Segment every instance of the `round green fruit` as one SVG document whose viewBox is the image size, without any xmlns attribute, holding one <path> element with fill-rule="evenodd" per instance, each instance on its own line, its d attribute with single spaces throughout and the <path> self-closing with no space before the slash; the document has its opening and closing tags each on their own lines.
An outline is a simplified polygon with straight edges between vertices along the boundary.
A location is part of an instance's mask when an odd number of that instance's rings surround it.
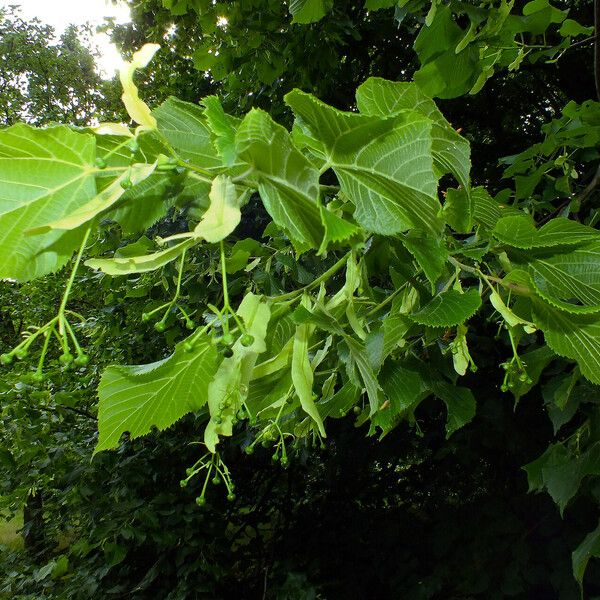
<svg viewBox="0 0 600 600">
<path fill-rule="evenodd" d="M 40 372 L 37 371 L 32 374 L 32 380 L 37 383 L 40 383 L 44 381 L 44 374 L 41 372 Z"/>
<path fill-rule="evenodd" d="M 0 355 L 0 364 L 4 365 L 8 365 L 12 363 L 13 361 L 13 355 L 8 353 L 4 353 Z"/>
<path fill-rule="evenodd" d="M 59 362 L 64 365 L 70 365 L 73 361 L 74 357 L 73 356 L 70 352 L 66 352 L 59 356 Z"/>
<path fill-rule="evenodd" d="M 241 338 L 241 342 L 242 346 L 247 347 L 251 346 L 254 342 L 254 336 L 253 336 L 249 334 L 243 334 Z"/>
<path fill-rule="evenodd" d="M 79 354 L 74 360 L 74 364 L 77 366 L 86 366 L 89 362 L 89 358 L 87 355 L 83 354 Z"/>
<path fill-rule="evenodd" d="M 161 333 L 165 331 L 166 329 L 166 324 L 162 321 L 160 321 L 154 324 L 154 328 L 157 332 Z"/>
</svg>

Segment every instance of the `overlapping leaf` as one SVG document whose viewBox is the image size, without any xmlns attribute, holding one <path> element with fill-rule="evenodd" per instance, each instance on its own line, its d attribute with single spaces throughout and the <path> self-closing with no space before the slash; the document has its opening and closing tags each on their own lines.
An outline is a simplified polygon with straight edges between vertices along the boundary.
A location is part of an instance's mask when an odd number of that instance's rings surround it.
<svg viewBox="0 0 600 600">
<path fill-rule="evenodd" d="M 104 371 L 99 387 L 99 412 L 98 416 L 99 438 L 95 452 L 116 447 L 123 433 L 128 432 L 134 438 L 147 434 L 154 425 L 160 430 L 167 428 L 189 412 L 197 410 L 208 402 L 208 386 L 216 371 L 218 353 L 207 337 L 202 337 L 195 342 L 192 352 L 185 351 L 182 343 L 177 346 L 175 352 L 168 358 L 148 365 L 132 366 L 111 366 Z"/>
<path fill-rule="evenodd" d="M 354 217 L 366 230 L 387 235 L 418 227 L 434 236 L 440 235 L 443 225 L 438 215 L 441 207 L 437 198 L 437 180 L 434 172 L 432 155 L 431 120 L 414 111 L 406 111 L 388 118 L 377 117 L 341 112 L 296 89 L 286 96 L 286 103 L 291 107 L 299 121 L 322 146 L 326 162 L 334 169 L 344 193 L 356 206 Z"/>
<path fill-rule="evenodd" d="M 456 290 L 449 290 L 441 293 L 435 296 L 425 305 L 418 311 L 409 315 L 411 319 L 420 324 L 432 327 L 449 327 L 463 323 L 475 313 L 481 305 L 481 298 L 477 289 L 472 288 L 463 293 Z"/>
<path fill-rule="evenodd" d="M 385 117 L 399 113 L 404 110 L 413 110 L 429 118 L 432 122 L 432 154 L 435 166 L 439 169 L 440 174 L 452 173 L 464 189 L 468 192 L 470 185 L 470 143 L 454 130 L 431 99 L 425 95 L 415 83 L 394 82 L 379 78 L 369 78 L 357 89 L 356 96 L 358 110 L 364 114 Z"/>
<path fill-rule="evenodd" d="M 318 204 L 319 184 L 319 173 L 293 144 L 287 130 L 273 121 L 266 112 L 253 110 L 247 114 L 239 128 L 236 139 L 238 156 L 252 166 L 258 179 L 257 184 L 263 203 L 276 224 L 283 228 L 292 239 L 307 247 L 319 247 L 324 233 Z"/>
<path fill-rule="evenodd" d="M 549 248 L 549 247 L 579 245 L 600 240 L 600 232 L 597 230 L 572 220 L 564 218 L 554 218 L 537 230 L 533 219 L 527 215 L 520 216 L 509 216 L 499 219 L 494 228 L 493 234 L 498 240 L 515 248 L 524 249 Z"/>
<path fill-rule="evenodd" d="M 25 231 L 59 220 L 73 213 L 92 200 L 96 194 L 94 158 L 95 160 L 95 140 L 92 134 L 75 132 L 64 126 L 42 129 L 35 129 L 22 123 L 0 131 L 0 246 L 2 253 L 0 264 L 0 278 L 11 278 L 23 281 L 29 280 L 57 270 L 66 263 L 83 238 L 85 228 L 81 227 L 68 232 L 53 231 L 41 236 L 26 236 Z"/>
</svg>

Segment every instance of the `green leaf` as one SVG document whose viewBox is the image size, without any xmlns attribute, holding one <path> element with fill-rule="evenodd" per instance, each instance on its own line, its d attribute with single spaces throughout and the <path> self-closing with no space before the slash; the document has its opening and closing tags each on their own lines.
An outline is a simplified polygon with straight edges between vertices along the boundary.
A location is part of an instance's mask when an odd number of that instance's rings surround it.
<svg viewBox="0 0 600 600">
<path fill-rule="evenodd" d="M 66 232 L 52 231 L 43 236 L 24 236 L 25 231 L 63 218 L 85 205 L 96 195 L 95 174 L 95 139 L 91 134 L 77 133 L 64 126 L 38 130 L 23 124 L 18 124 L 0 131 L 0 246 L 2 253 L 0 264 L 0 278 L 9 278 L 25 281 L 53 272 L 65 265 L 75 249 L 79 247 L 85 233 L 84 228 Z"/>
<path fill-rule="evenodd" d="M 431 25 L 422 27 L 413 46 L 419 58 L 422 67 L 414 74 L 414 81 L 429 97 L 452 98 L 462 95 L 471 90 L 482 72 L 479 48 L 476 44 L 470 44 L 463 50 L 457 54 L 455 49 L 465 37 L 465 32 L 454 22 L 452 11 L 449 6 L 440 5 L 437 10 L 435 17 Z"/>
<path fill-rule="evenodd" d="M 600 241 L 568 252 L 561 252 L 544 258 L 540 257 L 523 264 L 530 274 L 534 289 L 544 300 L 563 311 L 580 314 L 600 312 Z"/>
<path fill-rule="evenodd" d="M 135 164 L 120 176 L 114 180 L 112 184 L 105 188 L 86 204 L 67 216 L 46 225 L 28 229 L 27 234 L 36 234 L 45 233 L 51 230 L 70 230 L 75 229 L 87 223 L 113 207 L 122 197 L 126 193 L 126 189 L 122 186 L 123 181 L 129 181 L 133 187 L 149 177 L 154 171 L 157 163 L 152 164 Z"/>
<path fill-rule="evenodd" d="M 523 214 L 516 209 L 501 204 L 491 197 L 485 188 L 481 187 L 477 187 L 471 189 L 471 195 L 473 206 L 473 219 L 476 223 L 481 225 L 488 229 L 494 229 L 498 220 L 504 216 L 509 216 L 512 214 Z"/>
<path fill-rule="evenodd" d="M 239 128 L 236 139 L 238 156 L 253 167 L 258 180 L 258 189 L 266 209 L 276 224 L 283 228 L 290 238 L 312 248 L 319 248 L 324 232 L 318 204 L 319 187 L 319 173 L 294 145 L 287 130 L 274 122 L 268 114 L 260 110 L 252 110 L 247 114 Z"/>
<path fill-rule="evenodd" d="M 98 419 L 99 437 L 95 453 L 116 447 L 122 434 L 127 431 L 133 439 L 149 433 L 154 425 L 162 431 L 188 413 L 197 410 L 208 402 L 208 385 L 217 368 L 217 353 L 207 335 L 195 340 L 192 352 L 185 351 L 181 342 L 170 357 L 147 365 L 131 366 L 112 366 L 107 368 L 102 376 L 99 387 L 99 408 Z"/>
<path fill-rule="evenodd" d="M 326 434 L 322 420 L 314 401 L 312 388 L 314 378 L 308 354 L 308 344 L 310 336 L 310 327 L 307 323 L 296 326 L 296 331 L 294 336 L 291 369 L 292 381 L 300 402 L 303 409 L 314 421 L 317 425 L 321 436 L 326 438 Z"/>
<path fill-rule="evenodd" d="M 213 180 L 209 197 L 211 203 L 194 231 L 195 236 L 202 238 L 210 243 L 214 243 L 222 240 L 234 231 L 241 219 L 240 202 L 236 188 L 229 176 L 220 175 Z"/>
<path fill-rule="evenodd" d="M 413 256 L 425 274 L 431 285 L 433 290 L 437 281 L 441 275 L 448 257 L 448 251 L 442 238 L 434 238 L 423 233 L 417 230 L 412 230 L 405 236 L 401 238 L 402 243 Z"/>
<path fill-rule="evenodd" d="M 448 415 L 446 425 L 446 440 L 457 430 L 461 428 L 472 420 L 476 412 L 476 401 L 471 391 L 467 388 L 453 385 L 449 383 L 441 381 L 432 382 L 431 388 L 434 394 L 446 404 Z"/>
<path fill-rule="evenodd" d="M 470 233 L 472 229 L 474 216 L 475 204 L 473 197 L 464 189 L 449 188 L 446 191 L 445 201 L 443 207 L 443 214 L 446 221 L 454 230 L 460 233 Z"/>
<path fill-rule="evenodd" d="M 337 215 L 332 211 L 321 205 L 320 212 L 322 221 L 324 228 L 324 236 L 318 254 L 322 254 L 326 251 L 330 244 L 347 241 L 360 235 L 361 231 L 359 227 Z"/>
<path fill-rule="evenodd" d="M 498 240 L 515 248 L 524 249 L 542 248 L 560 246 L 577 245 L 597 241 L 600 237 L 600 232 L 590 227 L 565 218 L 554 218 L 537 230 L 533 219 L 527 215 L 521 216 L 509 216 L 499 219 L 494 228 L 493 234 Z"/>
<path fill-rule="evenodd" d="M 196 240 L 187 240 L 183 242 L 161 251 L 146 255 L 137 256 L 117 257 L 110 259 L 91 259 L 86 261 L 85 265 L 91 268 L 100 270 L 111 276 L 115 276 L 146 272 L 158 269 L 179 257 L 184 251 L 195 244 Z"/>
<path fill-rule="evenodd" d="M 593 383 L 600 384 L 600 315 L 576 315 L 563 312 L 552 307 L 540 301 L 534 301 L 533 306 L 533 320 L 543 332 L 547 343 L 556 354 L 576 361 L 585 377 Z"/>
<path fill-rule="evenodd" d="M 433 122 L 414 111 L 405 111 L 387 118 L 339 111 L 298 90 L 286 95 L 285 100 L 297 117 L 310 131 L 311 135 L 322 144 L 327 162 L 334 169 L 343 192 L 356 205 L 355 220 L 369 231 L 389 235 L 413 228 L 419 228 L 436 237 L 441 233 L 444 224 L 438 217 L 441 207 L 437 198 L 437 180 L 433 169 L 431 128 Z"/>
<path fill-rule="evenodd" d="M 265 338 L 271 314 L 269 305 L 256 295 L 249 293 L 243 298 L 237 311 L 237 315 L 243 322 L 246 328 L 246 332 L 254 338 L 251 346 L 244 346 L 241 342 L 241 336 L 233 346 L 233 356 L 223 359 L 208 388 L 208 402 L 211 419 L 205 429 L 204 438 L 207 448 L 214 453 L 219 442 L 219 436 L 231 436 L 233 429 L 233 420 L 248 395 L 249 387 L 258 356 L 266 350 Z"/>
<path fill-rule="evenodd" d="M 582 585 L 584 576 L 589 560 L 593 557 L 597 558 L 600 557 L 600 521 L 599 524 L 595 530 L 589 533 L 572 554 L 572 563 L 573 575 L 580 585 Z"/>
<path fill-rule="evenodd" d="M 476 313 L 481 305 L 481 299 L 478 289 L 472 288 L 463 293 L 452 289 L 441 293 L 436 296 L 418 311 L 409 315 L 411 319 L 420 324 L 432 327 L 449 327 L 463 323 Z"/>
<path fill-rule="evenodd" d="M 375 427 L 382 429 L 381 438 L 388 434 L 398 423 L 402 418 L 411 416 L 415 409 L 425 398 L 431 394 L 431 390 L 420 373 L 409 368 L 401 362 L 391 361 L 384 367 L 380 378 L 383 391 L 388 402 L 386 406 L 374 413 L 371 418 L 371 434 L 375 433 Z"/>
<path fill-rule="evenodd" d="M 309 24 L 318 21 L 323 18 L 332 7 L 332 0 L 290 0 L 289 6 L 289 10 L 293 18 L 292 23 Z"/>
<path fill-rule="evenodd" d="M 456 331 L 456 335 L 450 346 L 453 362 L 453 367 L 457 374 L 464 376 L 466 373 L 468 367 L 473 364 L 469 351 L 466 336 L 468 329 L 465 325 L 459 324 Z"/>
<path fill-rule="evenodd" d="M 554 444 L 549 446 L 542 456 L 523 467 L 528 476 L 529 486 L 529 491 L 538 491 L 545 488 L 559 507 L 561 515 L 568 503 L 576 494 L 584 478 L 590 475 L 600 475 L 600 443 L 595 443 L 585 452 L 578 454 L 573 454 L 562 444 Z"/>
<path fill-rule="evenodd" d="M 157 122 L 157 129 L 172 147 L 181 159 L 203 169 L 210 170 L 222 167 L 223 163 L 217 154 L 213 145 L 211 131 L 207 123 L 202 110 L 199 106 L 171 97 L 152 112 Z"/>
<path fill-rule="evenodd" d="M 587 27 L 583 26 L 576 21 L 571 19 L 566 19 L 562 24 L 558 32 L 564 37 L 569 37 L 567 36 L 575 37 L 581 35 L 591 35 L 594 29 L 593 26 Z"/>
<path fill-rule="evenodd" d="M 395 82 L 373 77 L 366 80 L 357 90 L 356 94 L 357 106 L 360 112 L 367 115 L 374 115 L 385 117 L 400 113 L 404 110 L 413 110 L 425 116 L 433 122 L 431 131 L 432 141 L 432 152 L 434 163 L 441 174 L 452 173 L 465 190 L 469 190 L 470 184 L 470 147 L 469 142 L 457 133 L 444 117 L 435 104 L 433 100 L 426 96 L 415 83 Z"/>
<path fill-rule="evenodd" d="M 120 81 L 123 88 L 123 93 L 121 97 L 127 111 L 133 121 L 144 127 L 152 129 L 156 128 L 156 121 L 147 105 L 139 97 L 137 86 L 133 82 L 133 76 L 136 70 L 142 68 L 146 67 L 160 47 L 158 44 L 145 44 L 141 49 L 134 53 L 131 61 L 123 65 L 119 72 Z"/>
<path fill-rule="evenodd" d="M 204 116 L 208 125 L 215 136 L 214 144 L 225 164 L 229 166 L 234 164 L 237 157 L 235 140 L 237 128 L 239 126 L 240 120 L 225 113 L 220 101 L 217 96 L 210 96 L 203 98 L 202 103 L 205 107 Z"/>
</svg>

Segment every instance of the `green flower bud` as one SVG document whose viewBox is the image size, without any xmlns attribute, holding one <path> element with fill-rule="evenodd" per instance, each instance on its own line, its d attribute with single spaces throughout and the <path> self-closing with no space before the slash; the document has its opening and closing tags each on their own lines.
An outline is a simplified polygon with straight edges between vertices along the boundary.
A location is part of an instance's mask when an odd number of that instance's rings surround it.
<svg viewBox="0 0 600 600">
<path fill-rule="evenodd" d="M 227 500 L 231 502 L 235 501 L 236 497 L 236 495 L 234 493 L 230 492 L 227 496 Z"/>
<path fill-rule="evenodd" d="M 9 353 L 4 353 L 0 355 L 0 364 L 4 365 L 8 365 L 12 363 L 13 361 L 13 355 Z"/>
<path fill-rule="evenodd" d="M 249 334 L 243 334 L 241 338 L 241 342 L 242 346 L 247 347 L 251 346 L 254 342 L 254 336 L 253 336 Z"/>
<path fill-rule="evenodd" d="M 86 366 L 89 362 L 89 357 L 84 354 L 80 354 L 75 358 L 74 362 L 76 366 Z"/>
<path fill-rule="evenodd" d="M 206 501 L 204 497 L 205 496 L 200 496 L 196 498 L 196 504 L 201 507 L 206 505 Z"/>
<path fill-rule="evenodd" d="M 158 321 L 158 322 L 154 324 L 154 328 L 157 332 L 161 333 L 165 331 L 166 330 L 166 326 L 165 322 L 162 321 Z"/>
<path fill-rule="evenodd" d="M 59 356 L 59 361 L 64 365 L 70 365 L 73 361 L 73 356 L 70 352 L 66 352 Z"/>
</svg>

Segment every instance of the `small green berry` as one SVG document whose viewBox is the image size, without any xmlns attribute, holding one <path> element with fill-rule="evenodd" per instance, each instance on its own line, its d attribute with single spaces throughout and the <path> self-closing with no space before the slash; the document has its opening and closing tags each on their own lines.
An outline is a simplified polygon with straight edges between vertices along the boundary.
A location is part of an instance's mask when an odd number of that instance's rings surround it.
<svg viewBox="0 0 600 600">
<path fill-rule="evenodd" d="M 125 179 L 120 182 L 120 186 L 124 189 L 127 190 L 133 187 L 133 184 L 131 180 L 129 179 Z"/>
<path fill-rule="evenodd" d="M 188 342 L 184 342 L 183 347 L 184 351 L 189 353 L 194 351 L 194 346 L 192 343 Z"/>
<path fill-rule="evenodd" d="M 221 478 L 218 476 L 216 475 L 212 478 L 211 483 L 214 485 L 219 485 L 221 482 Z"/>
<path fill-rule="evenodd" d="M 32 374 L 32 380 L 37 383 L 40 383 L 44 381 L 44 375 L 42 372 L 38 371 L 37 371 Z"/>
<path fill-rule="evenodd" d="M 277 462 L 278 462 L 280 458 L 278 453 L 277 452 L 272 455 L 272 461 L 276 463 Z"/>
<path fill-rule="evenodd" d="M 244 450 L 247 455 L 252 455 L 254 452 L 254 447 L 251 445 L 247 445 Z"/>
<path fill-rule="evenodd" d="M 230 492 L 227 496 L 227 500 L 231 502 L 235 501 L 236 497 L 236 495 L 232 492 Z"/>
<path fill-rule="evenodd" d="M 187 468 L 186 471 L 186 475 L 189 477 L 193 475 L 194 471 L 192 468 Z"/>
<path fill-rule="evenodd" d="M 196 498 L 196 504 L 199 506 L 205 506 L 206 502 L 204 496 L 200 496 Z"/>
<path fill-rule="evenodd" d="M 187 487 L 188 483 L 188 480 L 184 479 L 183 478 L 180 482 L 180 487 L 183 488 Z"/>
<path fill-rule="evenodd" d="M 151 315 L 145 312 L 143 314 L 142 312 L 141 319 L 143 323 L 150 321 L 151 317 Z"/>
<path fill-rule="evenodd" d="M 13 355 L 8 353 L 4 353 L 0 355 L 0 364 L 4 365 L 8 365 L 12 363 L 13 361 Z"/>
<path fill-rule="evenodd" d="M 354 406 L 353 409 L 354 414 L 356 415 L 360 415 L 362 411 L 362 408 L 359 406 Z"/>
<path fill-rule="evenodd" d="M 158 321 L 158 322 L 154 324 L 154 328 L 157 332 L 161 333 L 165 331 L 166 330 L 166 326 L 165 322 L 162 321 Z"/>
<path fill-rule="evenodd" d="M 281 463 L 282 467 L 286 468 L 289 464 L 289 460 L 286 455 L 281 458 Z"/>
<path fill-rule="evenodd" d="M 241 338 L 241 342 L 242 346 L 247 347 L 251 346 L 254 342 L 254 336 L 253 336 L 249 334 L 243 334 Z"/>
<path fill-rule="evenodd" d="M 195 322 L 192 320 L 187 320 L 186 323 L 186 327 L 188 330 L 192 330 L 195 329 Z"/>
<path fill-rule="evenodd" d="M 234 340 L 233 339 L 232 335 L 229 333 L 227 333 L 223 335 L 221 339 L 221 342 L 227 346 L 228 346 L 232 345 Z"/>
<path fill-rule="evenodd" d="M 64 365 L 70 365 L 73 361 L 73 356 L 70 352 L 66 352 L 59 356 L 59 361 Z"/>
<path fill-rule="evenodd" d="M 86 366 L 89 362 L 89 358 L 87 355 L 83 354 L 79 354 L 74 360 L 75 365 L 78 366 Z"/>
</svg>

